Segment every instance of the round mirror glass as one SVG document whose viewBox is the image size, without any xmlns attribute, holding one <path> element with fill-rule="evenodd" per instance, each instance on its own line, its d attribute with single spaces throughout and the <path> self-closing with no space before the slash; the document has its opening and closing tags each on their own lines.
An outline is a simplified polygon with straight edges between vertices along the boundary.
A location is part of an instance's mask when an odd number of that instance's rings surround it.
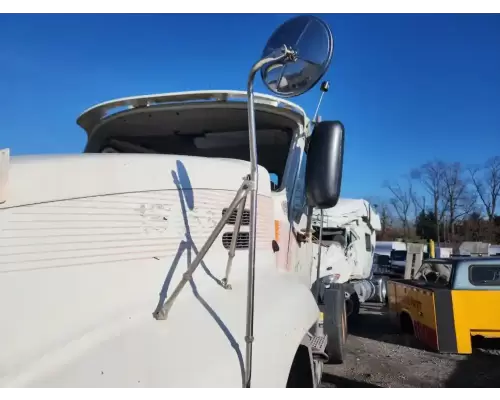
<svg viewBox="0 0 500 400">
<path fill-rule="evenodd" d="M 271 62 L 263 66 L 260 73 L 266 86 L 273 92 L 281 97 L 293 97 L 304 93 L 313 87 L 322 77 L 329 67 L 333 53 L 333 38 L 331 30 L 323 20 L 313 16 L 298 16 L 283 23 L 273 34 L 268 41 L 263 52 L 262 58 L 277 57 L 281 54 L 284 46 L 296 53 L 296 61 L 289 61 Z"/>
</svg>

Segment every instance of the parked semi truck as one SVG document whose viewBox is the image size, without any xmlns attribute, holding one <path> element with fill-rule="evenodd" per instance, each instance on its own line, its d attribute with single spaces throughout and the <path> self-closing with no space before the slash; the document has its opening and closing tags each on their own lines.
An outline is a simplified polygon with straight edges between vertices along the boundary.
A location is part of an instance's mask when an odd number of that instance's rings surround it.
<svg viewBox="0 0 500 400">
<path fill-rule="evenodd" d="M 4 345 L 0 359 L 0 386 L 51 387 L 317 387 L 321 379 L 327 339 L 321 328 L 320 311 L 311 290 L 314 245 L 310 242 L 312 210 L 335 207 L 340 194 L 344 137 L 343 125 L 337 121 L 312 122 L 301 107 L 283 98 L 300 95 L 314 86 L 329 67 L 333 52 L 333 38 L 329 27 L 317 17 L 299 16 L 284 23 L 270 38 L 261 57 L 251 68 L 247 91 L 199 91 L 140 96 L 111 100 L 89 108 L 76 121 L 88 136 L 83 154 L 27 156 L 11 157 L 7 148 L 0 153 L 0 311 L 3 323 L 0 340 Z M 273 96 L 253 93 L 253 79 L 258 72 Z M 270 173 L 279 179 L 271 189 Z"/>
<path fill-rule="evenodd" d="M 359 314 L 360 304 L 369 301 L 385 302 L 386 296 L 385 277 L 374 276 L 372 272 L 373 259 L 376 242 L 376 233 L 381 230 L 380 218 L 368 201 L 361 199 L 340 198 L 336 206 L 326 210 L 315 210 L 312 222 L 316 238 L 315 249 L 315 261 L 320 263 L 320 273 L 318 279 L 313 278 L 314 288 L 319 288 L 319 302 L 323 309 L 325 321 L 325 329 L 328 334 L 328 342 L 327 351 L 331 361 L 343 362 L 343 341 L 336 338 L 347 335 L 347 319 L 353 320 Z"/>
</svg>

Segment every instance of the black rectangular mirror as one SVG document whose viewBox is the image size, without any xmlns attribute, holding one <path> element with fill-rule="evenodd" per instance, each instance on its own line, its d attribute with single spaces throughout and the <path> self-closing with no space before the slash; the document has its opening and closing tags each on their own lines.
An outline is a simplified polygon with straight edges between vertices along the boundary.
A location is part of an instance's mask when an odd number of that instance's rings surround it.
<svg viewBox="0 0 500 400">
<path fill-rule="evenodd" d="M 306 192 L 308 205 L 321 209 L 325 209 L 333 207 L 336 205 L 340 196 L 343 165 L 344 141 L 344 125 L 339 121 L 324 121 L 317 124 L 309 141 L 306 170 Z"/>
</svg>

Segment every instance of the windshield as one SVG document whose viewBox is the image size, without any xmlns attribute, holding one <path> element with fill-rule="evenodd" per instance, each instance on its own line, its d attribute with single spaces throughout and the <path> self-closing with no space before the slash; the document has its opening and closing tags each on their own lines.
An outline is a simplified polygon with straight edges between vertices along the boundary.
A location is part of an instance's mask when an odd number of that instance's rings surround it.
<svg viewBox="0 0 500 400">
<path fill-rule="evenodd" d="M 394 261 L 406 261 L 407 253 L 407 251 L 393 250 L 391 253 L 391 259 Z"/>
<path fill-rule="evenodd" d="M 390 260 L 389 256 L 375 253 L 374 255 L 376 256 L 376 262 L 379 266 L 384 267 L 388 267 L 390 264 Z"/>
</svg>

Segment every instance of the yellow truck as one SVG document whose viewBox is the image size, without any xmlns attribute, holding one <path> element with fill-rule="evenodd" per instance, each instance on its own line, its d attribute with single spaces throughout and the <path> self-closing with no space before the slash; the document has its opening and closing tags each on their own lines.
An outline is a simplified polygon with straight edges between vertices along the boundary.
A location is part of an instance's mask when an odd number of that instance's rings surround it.
<svg viewBox="0 0 500 400">
<path fill-rule="evenodd" d="M 389 314 L 393 323 L 399 326 L 404 333 L 412 334 L 427 347 L 435 351 L 449 353 L 468 354 L 472 353 L 472 338 L 500 338 L 500 257 L 455 257 L 444 259 L 429 259 L 424 261 L 411 280 L 388 280 L 387 285 Z"/>
</svg>

